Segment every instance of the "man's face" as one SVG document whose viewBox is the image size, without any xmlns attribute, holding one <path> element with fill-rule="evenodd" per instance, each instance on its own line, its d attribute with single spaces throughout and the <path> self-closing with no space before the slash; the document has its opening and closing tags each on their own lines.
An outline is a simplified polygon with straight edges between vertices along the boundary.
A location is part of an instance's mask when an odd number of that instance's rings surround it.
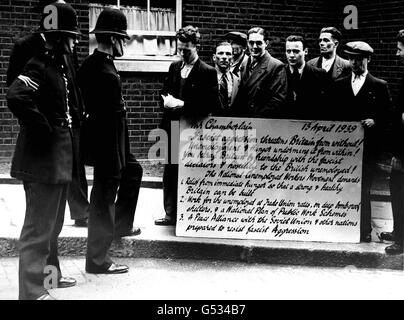
<svg viewBox="0 0 404 320">
<path fill-rule="evenodd" d="M 243 46 L 237 43 L 234 42 L 233 41 L 231 45 L 232 49 L 233 57 L 235 60 L 239 58 L 244 51 L 244 50 Z"/>
<path fill-rule="evenodd" d="M 286 57 L 290 66 L 300 68 L 303 64 L 305 60 L 305 57 L 307 53 L 307 48 L 303 50 L 303 43 L 300 41 L 287 41 L 286 44 Z"/>
<path fill-rule="evenodd" d="M 178 43 L 177 50 L 178 54 L 185 63 L 190 63 L 195 59 L 197 52 L 196 45 L 191 42 L 190 41 L 185 43 L 180 41 L 178 41 Z"/>
<path fill-rule="evenodd" d="M 369 58 L 362 55 L 350 55 L 349 59 L 351 68 L 354 74 L 355 73 L 356 75 L 360 75 L 362 74 L 366 71 L 368 66 Z"/>
<path fill-rule="evenodd" d="M 231 45 L 220 45 L 216 48 L 216 52 L 213 57 L 214 62 L 221 72 L 225 72 L 230 68 L 230 64 L 232 60 L 232 49 Z"/>
<path fill-rule="evenodd" d="M 67 39 L 67 44 L 70 51 L 71 52 L 73 52 L 75 46 L 78 42 L 77 37 L 72 35 L 73 36 L 68 36 Z"/>
<path fill-rule="evenodd" d="M 332 37 L 331 33 L 321 33 L 319 39 L 318 39 L 320 50 L 321 55 L 331 55 L 336 49 L 338 45 L 338 41 L 334 40 Z"/>
<path fill-rule="evenodd" d="M 248 38 L 248 45 L 250 53 L 253 58 L 257 58 L 261 56 L 265 53 L 266 45 L 263 35 L 258 33 L 251 33 Z"/>
<path fill-rule="evenodd" d="M 400 62 L 403 64 L 404 64 L 404 44 L 401 42 L 397 42 L 397 51 L 396 56 L 399 57 Z"/>
</svg>

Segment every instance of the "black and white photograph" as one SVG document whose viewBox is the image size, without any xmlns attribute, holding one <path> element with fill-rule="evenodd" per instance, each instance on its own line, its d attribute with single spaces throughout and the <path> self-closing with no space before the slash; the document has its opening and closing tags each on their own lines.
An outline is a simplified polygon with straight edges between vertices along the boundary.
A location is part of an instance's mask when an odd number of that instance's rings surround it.
<svg viewBox="0 0 404 320">
<path fill-rule="evenodd" d="M 254 319 L 266 309 L 260 302 L 275 300 L 404 300 L 404 1 L 394 0 L 255 0 L 2 0 L 0 4 L 0 300 L 132 300 L 147 319 Z"/>
</svg>

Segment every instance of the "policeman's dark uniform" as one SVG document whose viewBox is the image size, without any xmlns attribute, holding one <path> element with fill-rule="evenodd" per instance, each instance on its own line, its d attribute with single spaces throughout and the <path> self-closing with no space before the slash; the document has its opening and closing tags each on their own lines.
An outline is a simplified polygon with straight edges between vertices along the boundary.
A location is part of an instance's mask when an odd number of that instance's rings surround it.
<svg viewBox="0 0 404 320">
<path fill-rule="evenodd" d="M 39 32 L 37 33 L 31 34 L 20 39 L 15 43 L 10 57 L 9 66 L 7 72 L 7 85 L 11 85 L 17 76 L 21 74 L 26 63 L 34 56 L 44 53 L 45 49 L 45 40 Z M 88 186 L 85 174 L 84 164 L 80 161 L 78 168 L 79 174 L 74 177 L 69 187 L 67 199 L 70 209 L 71 218 L 75 220 L 80 220 L 88 218 L 88 208 L 89 204 L 87 198 Z M 66 61 L 68 65 L 70 73 L 69 77 L 75 79 L 75 67 L 70 55 L 66 55 Z M 72 102 L 78 103 L 77 107 L 80 111 L 80 115 L 84 112 L 84 107 L 81 102 L 81 98 L 72 100 Z M 78 139 L 79 137 L 79 128 L 75 127 L 73 130 L 77 131 L 74 136 Z M 76 144 L 79 148 L 79 141 L 76 141 Z"/>
<path fill-rule="evenodd" d="M 78 74 L 79 82 L 88 114 L 88 118 L 83 128 L 82 138 L 86 164 L 94 166 L 94 183 L 90 198 L 90 210 L 86 268 L 86 272 L 97 273 L 106 273 L 113 263 L 108 255 L 108 251 L 114 237 L 119 237 L 131 234 L 142 176 L 142 168 L 130 152 L 126 113 L 121 91 L 121 80 L 113 61 L 113 57 L 96 49 L 83 63 Z M 106 8 L 99 16 L 94 33 L 104 33 L 127 37 L 126 30 L 126 17 L 117 9 Z"/>
<path fill-rule="evenodd" d="M 8 106 L 14 115 L 19 119 L 20 129 L 12 162 L 11 176 L 23 181 L 26 197 L 26 215 L 20 238 L 19 281 L 19 299 L 35 299 L 47 293 L 44 287 L 44 269 L 46 265 L 53 265 L 57 267 L 61 278 L 57 249 L 57 240 L 63 225 L 67 191 L 73 175 L 77 173 L 78 156 L 73 150 L 77 150 L 76 141 L 72 128 L 79 125 L 80 112 L 76 107 L 80 104 L 76 100 L 79 96 L 75 89 L 75 85 L 69 79 L 69 71 L 62 53 L 55 50 L 45 50 L 31 59 L 25 67 L 22 75 L 29 78 L 29 82 L 22 80 L 19 76 L 11 85 L 7 93 Z M 78 34 L 77 25 L 77 19 L 74 9 L 68 4 L 54 4 L 58 10 L 58 30 L 53 30 L 62 33 Z M 49 32 L 44 29 L 45 37 Z"/>
</svg>

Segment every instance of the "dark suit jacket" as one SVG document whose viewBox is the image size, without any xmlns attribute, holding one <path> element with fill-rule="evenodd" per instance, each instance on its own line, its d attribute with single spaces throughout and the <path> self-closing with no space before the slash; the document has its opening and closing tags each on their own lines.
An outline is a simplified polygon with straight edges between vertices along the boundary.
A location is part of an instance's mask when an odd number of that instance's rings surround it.
<svg viewBox="0 0 404 320">
<path fill-rule="evenodd" d="M 388 151 L 392 153 L 396 157 L 398 157 L 404 163 L 404 125 L 402 122 L 402 115 L 404 112 L 404 77 L 401 81 L 399 89 L 398 94 L 394 101 L 394 108 L 391 117 L 391 125 L 389 133 L 388 142 L 389 142 L 386 147 Z"/>
<path fill-rule="evenodd" d="M 237 116 L 245 117 L 264 118 L 275 118 L 282 117 L 284 107 L 286 102 L 287 92 L 287 78 L 283 63 L 277 59 L 273 58 L 267 51 L 252 72 L 250 77 L 247 72 L 251 63 L 251 57 L 246 65 L 243 65 L 241 69 L 241 82 L 235 105 L 236 103 Z"/>
<path fill-rule="evenodd" d="M 171 131 L 171 121 L 177 121 L 182 117 L 191 123 L 203 119 L 216 110 L 220 109 L 220 104 L 218 94 L 218 88 L 217 73 L 215 69 L 198 59 L 192 69 L 185 82 L 182 99 L 184 102 L 184 107 L 174 110 L 163 108 L 163 116 L 160 128 L 166 130 L 170 137 Z M 165 95 L 170 94 L 176 98 L 179 98 L 181 77 L 181 71 L 182 61 L 176 61 L 171 64 L 163 87 L 162 94 Z"/>
<path fill-rule="evenodd" d="M 288 80 L 288 103 L 286 118 L 292 119 L 311 120 L 320 120 L 327 119 L 326 110 L 324 106 L 326 102 L 326 94 L 330 87 L 330 83 L 325 70 L 311 66 L 306 63 L 302 73 L 299 85 L 299 89 L 295 93 L 292 87 L 292 75 L 288 64 L 285 67 Z"/>
<path fill-rule="evenodd" d="M 351 69 L 349 61 L 340 57 L 340 56 L 336 55 L 336 57 L 331 74 L 331 78 L 334 80 L 347 76 L 351 71 Z M 323 67 L 322 66 L 322 56 L 312 59 L 306 63 L 309 65 L 319 68 Z"/>
<path fill-rule="evenodd" d="M 352 75 L 349 75 L 336 81 L 332 92 L 333 101 L 335 102 L 333 110 L 335 120 L 348 121 L 360 121 L 366 119 L 374 119 L 375 125 L 370 128 L 365 128 L 364 155 L 364 161 L 373 160 L 378 156 L 385 141 L 386 137 L 385 133 L 391 116 L 392 104 L 391 98 L 388 87 L 387 82 L 377 78 L 368 73 L 362 87 L 355 97 L 351 87 Z"/>
<path fill-rule="evenodd" d="M 111 56 L 101 52 L 96 49 L 93 54 L 86 58 L 78 72 L 78 79 L 88 116 L 82 127 L 82 151 L 86 164 L 93 166 L 102 171 L 107 176 L 114 176 L 119 178 L 121 171 L 125 166 L 129 156 L 129 141 L 126 117 L 126 112 L 121 90 L 121 80 Z"/>
<path fill-rule="evenodd" d="M 52 184 L 66 183 L 72 181 L 73 165 L 78 163 L 77 154 L 72 151 L 77 149 L 72 131 L 68 128 L 60 125 L 60 121 L 65 121 L 67 108 L 67 94 L 62 66 L 64 62 L 63 57 L 57 57 L 51 52 L 43 52 L 30 60 L 25 67 L 22 74 L 28 77 L 40 86 L 36 91 L 17 78 L 13 81 L 7 93 L 8 106 L 12 112 L 19 120 L 20 128 L 12 163 L 11 176 L 21 180 Z M 73 125 L 79 126 L 77 104 L 71 102 L 70 109 L 73 120 Z M 69 101 L 73 101 L 77 95 L 74 92 L 74 86 L 69 85 Z"/>
</svg>

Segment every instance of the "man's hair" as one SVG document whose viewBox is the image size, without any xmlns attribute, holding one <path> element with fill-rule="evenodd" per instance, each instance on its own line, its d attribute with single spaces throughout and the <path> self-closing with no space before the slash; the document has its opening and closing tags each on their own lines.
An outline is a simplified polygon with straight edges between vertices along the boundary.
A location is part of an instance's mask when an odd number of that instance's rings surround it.
<svg viewBox="0 0 404 320">
<path fill-rule="evenodd" d="M 397 35 L 397 41 L 402 43 L 403 45 L 404 43 L 404 29 L 401 30 L 400 29 Z"/>
<path fill-rule="evenodd" d="M 330 33 L 332 37 L 333 38 L 339 42 L 342 38 L 342 34 L 339 30 L 334 27 L 326 27 L 321 29 L 320 33 Z"/>
<path fill-rule="evenodd" d="M 302 42 L 303 46 L 303 49 L 307 48 L 306 47 L 306 43 L 305 39 L 301 36 L 297 35 L 291 35 L 286 38 L 286 42 Z"/>
<path fill-rule="evenodd" d="M 256 33 L 260 34 L 264 36 L 264 39 L 266 39 L 266 33 L 264 29 L 260 27 L 254 27 L 252 28 L 248 31 L 247 36 L 249 36 L 251 34 Z"/>
<path fill-rule="evenodd" d="M 178 40 L 184 43 L 190 42 L 196 45 L 199 44 L 200 38 L 201 36 L 197 27 L 193 27 L 192 25 L 185 26 L 187 27 L 182 28 L 177 31 L 176 36 Z"/>
<path fill-rule="evenodd" d="M 231 43 L 227 41 L 223 41 L 221 42 L 216 45 L 216 49 L 220 46 L 230 46 L 231 48 Z"/>
</svg>

